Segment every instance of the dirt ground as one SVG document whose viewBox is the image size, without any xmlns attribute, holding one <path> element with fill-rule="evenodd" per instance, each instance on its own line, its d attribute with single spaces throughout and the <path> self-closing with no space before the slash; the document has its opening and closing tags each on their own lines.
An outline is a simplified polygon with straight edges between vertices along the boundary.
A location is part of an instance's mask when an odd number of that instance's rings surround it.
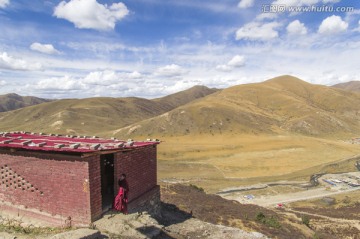
<svg viewBox="0 0 360 239">
<path fill-rule="evenodd" d="M 309 238 L 314 233 L 305 226 L 300 223 L 298 219 L 289 219 L 274 211 L 255 205 L 248 204 L 248 205 L 241 204 L 235 201 L 230 201 L 216 195 L 207 194 L 194 186 L 187 186 L 178 184 L 162 187 L 162 201 L 167 205 L 177 205 L 178 209 L 189 214 L 198 219 L 211 223 L 235 227 L 248 231 L 255 231 L 260 232 L 272 238 Z M 262 213 L 265 217 L 272 220 L 272 226 L 267 225 L 257 219 Z"/>
<path fill-rule="evenodd" d="M 330 218 L 317 215 L 308 214 L 304 211 L 292 211 L 287 209 L 270 209 L 251 204 L 242 204 L 238 202 L 227 200 L 217 195 L 207 194 L 195 186 L 187 186 L 179 184 L 173 184 L 162 187 L 162 200 L 166 208 L 177 205 L 179 211 L 192 215 L 194 217 L 207 222 L 235 227 L 248 231 L 255 231 L 260 232 L 271 238 L 312 238 L 335 239 L 347 238 L 348 239 L 358 239 L 360 234 L 360 229 L 353 225 L 353 221 L 341 221 Z M 275 220 L 266 222 L 259 220 L 259 214 L 264 214 L 267 219 L 271 218 Z M 310 220 L 308 227 L 304 222 L 304 217 Z"/>
<path fill-rule="evenodd" d="M 290 193 L 282 193 L 278 194 L 274 193 L 273 195 L 269 194 L 259 194 L 258 196 L 256 192 L 250 195 L 256 195 L 254 199 L 248 200 L 244 198 L 248 193 L 237 194 L 230 196 L 223 196 L 226 198 L 232 200 L 236 200 L 245 203 L 254 204 L 266 207 L 273 207 L 280 203 L 285 204 L 297 201 L 301 201 L 306 200 L 320 198 L 343 193 L 347 191 L 336 191 L 329 190 L 325 188 L 319 187 L 321 188 L 316 188 Z M 353 190 L 359 190 L 357 189 L 347 189 L 348 193 Z"/>
<path fill-rule="evenodd" d="M 286 204 L 298 201 L 302 201 L 338 195 L 359 191 L 360 187 L 353 187 L 342 181 L 338 181 L 339 179 L 344 180 L 350 183 L 356 183 L 360 182 L 360 172 L 349 172 L 351 173 L 333 174 L 325 174 L 319 177 L 316 181 L 317 186 L 313 185 L 309 182 L 300 182 L 282 181 L 263 184 L 249 185 L 245 187 L 235 187 L 227 188 L 219 192 L 218 194 L 227 199 L 234 200 L 244 203 L 254 204 L 266 207 L 273 207 L 280 203 L 282 204 Z M 335 180 L 339 183 L 333 185 L 329 184 L 329 180 Z"/>
<path fill-rule="evenodd" d="M 291 208 L 298 211 L 301 211 L 313 214 L 321 215 L 333 218 L 353 220 L 358 220 L 360 224 L 360 190 L 355 191 L 336 195 L 330 197 L 331 201 L 329 198 L 321 198 L 313 200 L 302 201 L 296 202 L 290 204 Z"/>
</svg>

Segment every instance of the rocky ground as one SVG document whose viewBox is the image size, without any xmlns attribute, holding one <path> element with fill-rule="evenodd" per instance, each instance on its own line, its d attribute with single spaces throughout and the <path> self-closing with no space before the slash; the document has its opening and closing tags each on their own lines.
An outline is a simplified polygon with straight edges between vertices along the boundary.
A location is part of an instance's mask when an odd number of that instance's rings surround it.
<svg viewBox="0 0 360 239">
<path fill-rule="evenodd" d="M 270 238 L 313 238 L 336 239 L 346 238 L 347 239 L 360 239 L 360 232 L 358 216 L 354 218 L 354 214 L 358 215 L 356 202 L 351 208 L 354 212 L 349 214 L 349 219 L 341 218 L 342 213 L 340 208 L 336 210 L 327 210 L 327 208 L 322 209 L 323 215 L 311 214 L 309 210 L 302 210 L 296 211 L 291 208 L 286 207 L 281 209 L 272 209 L 250 204 L 242 204 L 236 201 L 229 201 L 217 195 L 207 194 L 195 186 L 186 186 L 178 184 L 174 184 L 162 188 L 162 196 L 163 208 L 169 208 L 163 212 L 163 218 L 167 218 L 166 213 L 170 212 L 172 207 L 174 211 L 181 212 L 205 222 L 238 228 L 247 231 L 256 231 Z M 334 211 L 338 212 L 338 215 L 334 215 Z M 169 218 L 175 213 L 170 213 Z"/>
<path fill-rule="evenodd" d="M 103 239 L 107 238 L 114 239 L 143 239 L 141 238 L 167 239 L 180 238 L 178 239 L 197 238 L 209 238 L 220 239 L 224 238 L 235 239 L 266 239 L 267 237 L 260 233 L 254 232 L 247 232 L 240 229 L 207 223 L 195 218 L 187 218 L 183 221 L 178 223 L 171 223 L 167 226 L 162 225 L 150 215 L 146 213 L 125 215 L 117 213 L 109 213 L 93 224 L 91 229 L 85 228 L 75 230 L 71 230 L 56 234 L 49 233 L 36 235 L 9 231 L 7 232 L 0 232 L 0 239 L 43 239 L 47 238 L 54 239 Z"/>
<path fill-rule="evenodd" d="M 175 238 L 184 239 L 193 238 L 208 239 L 212 238 L 219 239 L 226 238 L 230 239 L 299 238 L 350 238 L 357 239 L 360 231 L 350 225 L 343 224 L 336 226 L 336 222 L 326 218 L 310 214 L 306 214 L 308 221 L 304 220 L 304 214 L 297 211 L 270 209 L 255 205 L 245 204 L 227 200 L 219 196 L 204 193 L 202 189 L 195 186 L 189 186 L 178 184 L 161 187 L 162 198 L 161 213 L 154 217 L 145 212 L 126 215 L 115 212 L 109 212 L 88 228 L 73 230 L 54 231 L 50 230 L 35 230 L 30 228 L 26 230 L 16 227 L 0 227 L 0 239 L 43 239 L 47 238 L 56 239 L 103 239 L 107 238 L 114 239 L 120 238 L 131 239 L 145 238 L 164 239 L 171 239 Z"/>
</svg>

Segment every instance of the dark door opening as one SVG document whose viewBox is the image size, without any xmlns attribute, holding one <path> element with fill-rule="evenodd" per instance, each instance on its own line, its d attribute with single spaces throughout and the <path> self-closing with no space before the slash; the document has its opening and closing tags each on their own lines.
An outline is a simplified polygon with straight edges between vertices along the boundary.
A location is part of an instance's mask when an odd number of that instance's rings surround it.
<svg viewBox="0 0 360 239">
<path fill-rule="evenodd" d="M 102 205 L 102 211 L 106 211 L 112 207 L 112 205 L 114 197 L 114 154 L 105 154 L 100 156 L 101 172 L 101 183 Z"/>
</svg>

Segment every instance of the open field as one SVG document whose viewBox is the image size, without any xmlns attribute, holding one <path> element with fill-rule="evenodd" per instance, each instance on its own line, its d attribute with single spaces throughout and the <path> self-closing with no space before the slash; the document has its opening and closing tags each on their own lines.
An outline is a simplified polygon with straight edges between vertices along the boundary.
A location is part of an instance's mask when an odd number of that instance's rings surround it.
<svg viewBox="0 0 360 239">
<path fill-rule="evenodd" d="M 164 142 L 159 145 L 159 181 L 175 178 L 180 181 L 186 181 L 203 187 L 210 192 L 216 192 L 224 188 L 283 180 L 309 181 L 310 176 L 315 173 L 324 172 L 341 172 L 356 171 L 354 164 L 360 151 L 360 146 L 347 143 L 342 140 L 321 139 L 303 136 L 264 136 L 244 135 L 236 137 L 216 136 L 203 136 L 174 137 L 162 138 Z"/>
<path fill-rule="evenodd" d="M 295 210 L 315 214 L 326 216 L 334 218 L 342 218 L 352 220 L 360 220 L 360 190 L 356 190 L 349 192 L 343 192 L 343 193 L 330 196 L 332 200 L 331 203 L 327 202 L 324 198 L 320 198 L 309 200 L 304 200 L 291 203 L 289 206 Z"/>
<path fill-rule="evenodd" d="M 223 192 L 220 195 L 227 199 L 235 200 L 244 203 L 249 203 L 267 207 L 273 207 L 280 203 L 283 204 L 287 204 L 292 202 L 309 200 L 327 197 L 332 197 L 338 195 L 349 194 L 353 192 L 355 193 L 360 191 L 360 186 L 355 187 L 343 182 L 332 185 L 326 182 L 330 180 L 344 179 L 354 184 L 360 185 L 360 172 L 351 172 L 353 173 L 335 174 L 326 174 L 318 178 L 319 186 L 315 187 L 305 187 L 299 184 L 276 185 L 278 186 L 265 185 L 266 187 L 262 189 L 254 188 L 249 187 L 249 190 L 240 189 L 242 190 L 236 190 L 234 189 Z M 246 198 L 251 195 L 250 199 Z"/>
</svg>

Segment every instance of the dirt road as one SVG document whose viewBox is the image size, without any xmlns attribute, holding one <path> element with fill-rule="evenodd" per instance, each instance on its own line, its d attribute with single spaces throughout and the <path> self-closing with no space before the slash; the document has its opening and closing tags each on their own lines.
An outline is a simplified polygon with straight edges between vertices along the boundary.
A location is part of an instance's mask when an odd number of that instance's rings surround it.
<svg viewBox="0 0 360 239">
<path fill-rule="evenodd" d="M 301 215 L 306 215 L 318 217 L 337 223 L 343 224 L 350 225 L 356 228 L 360 231 L 360 221 L 358 220 L 352 220 L 340 218 L 335 218 L 322 215 L 313 213 L 311 213 L 300 211 L 295 210 L 291 209 L 286 209 L 287 212 L 298 213 L 303 214 Z"/>
<path fill-rule="evenodd" d="M 272 207 L 280 203 L 288 203 L 324 197 L 360 190 L 360 187 L 352 187 L 343 182 L 344 179 L 349 180 L 353 180 L 355 183 L 360 177 L 360 172 L 350 172 L 352 173 L 336 174 L 337 175 L 332 174 L 322 175 L 318 180 L 320 184 L 317 188 L 307 188 L 309 189 L 290 193 L 284 193 L 273 191 L 273 194 L 269 193 L 265 195 L 258 195 L 249 199 L 246 198 L 246 194 L 249 194 L 252 190 L 257 189 L 249 187 L 251 190 L 247 191 L 236 192 L 232 192 L 219 194 L 224 198 L 238 201 L 244 203 L 254 204 L 266 207 Z M 338 183 L 330 186 L 326 181 L 335 178 L 343 179 L 343 181 L 337 181 L 341 183 Z"/>
<path fill-rule="evenodd" d="M 292 202 L 305 200 L 319 198 L 347 192 L 356 191 L 354 190 L 359 190 L 360 188 L 354 188 L 343 190 L 329 191 L 324 188 L 318 188 L 314 189 L 311 189 L 304 191 L 293 193 L 287 194 L 283 194 L 271 196 L 265 196 L 251 200 L 247 200 L 248 203 L 256 204 L 262 206 L 266 207 L 278 205 L 276 204 L 280 203 L 288 203 Z M 238 199 L 232 198 L 236 200 Z"/>
</svg>

